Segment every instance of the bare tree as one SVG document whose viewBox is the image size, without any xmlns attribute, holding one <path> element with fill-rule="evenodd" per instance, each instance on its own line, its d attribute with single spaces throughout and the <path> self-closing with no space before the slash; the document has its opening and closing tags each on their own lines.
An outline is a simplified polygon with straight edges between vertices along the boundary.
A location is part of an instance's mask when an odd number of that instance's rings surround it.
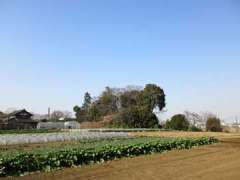
<svg viewBox="0 0 240 180">
<path fill-rule="evenodd" d="M 64 118 L 64 112 L 63 112 L 59 110 L 56 110 L 52 112 L 50 118 L 51 121 L 57 121 L 61 118 Z"/>
<path fill-rule="evenodd" d="M 190 123 L 191 125 L 196 126 L 196 124 L 201 123 L 203 122 L 203 118 L 198 113 L 187 111 L 185 111 L 184 114 L 187 119 Z"/>
<path fill-rule="evenodd" d="M 209 118 L 215 118 L 216 116 L 216 115 L 210 112 L 205 111 L 207 112 L 194 113 L 196 112 L 185 111 L 184 113 L 187 119 L 190 123 L 191 125 L 202 128 L 205 128 L 206 123 Z"/>
<path fill-rule="evenodd" d="M 217 115 L 211 112 L 207 111 L 203 112 L 200 113 L 200 114 L 204 122 L 206 123 L 209 118 L 213 118 L 217 117 Z"/>
<path fill-rule="evenodd" d="M 64 111 L 63 114 L 64 112 L 64 118 L 72 118 L 73 114 L 72 116 L 72 112 L 68 111 Z"/>
<path fill-rule="evenodd" d="M 8 108 L 7 111 L 6 109 L 4 113 L 9 114 L 17 110 L 18 109 L 14 107 L 10 107 L 12 108 Z"/>
<path fill-rule="evenodd" d="M 68 118 L 72 118 L 72 113 L 68 111 L 64 111 L 56 110 L 54 111 L 53 111 L 50 117 L 50 120 L 53 121 L 57 121 L 63 118 L 64 119 Z"/>
</svg>

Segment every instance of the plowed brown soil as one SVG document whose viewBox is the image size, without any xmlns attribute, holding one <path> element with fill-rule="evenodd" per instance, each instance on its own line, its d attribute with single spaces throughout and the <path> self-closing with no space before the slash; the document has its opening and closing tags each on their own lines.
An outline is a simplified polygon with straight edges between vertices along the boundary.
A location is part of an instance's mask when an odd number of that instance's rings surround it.
<svg viewBox="0 0 240 180">
<path fill-rule="evenodd" d="M 50 180 L 54 179 L 59 180 L 162 180 L 160 179 L 167 180 L 240 180 L 240 135 L 220 135 L 222 142 L 218 144 L 200 147 L 189 150 L 174 151 L 158 154 L 136 157 L 136 158 L 113 161 L 107 163 L 79 168 L 73 168 L 61 170 L 49 173 L 40 173 L 18 178 L 5 178 L 7 179 L 30 180 Z"/>
</svg>

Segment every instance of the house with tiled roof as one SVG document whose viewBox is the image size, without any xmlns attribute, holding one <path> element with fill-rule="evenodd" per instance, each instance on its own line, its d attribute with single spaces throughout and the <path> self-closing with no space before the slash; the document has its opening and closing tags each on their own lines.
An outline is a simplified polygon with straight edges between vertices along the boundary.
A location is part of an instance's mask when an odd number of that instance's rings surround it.
<svg viewBox="0 0 240 180">
<path fill-rule="evenodd" d="M 32 114 L 24 109 L 16 111 L 15 111 L 9 114 L 0 114 L 0 129 L 33 129 L 37 127 L 38 122 L 32 119 L 33 114 Z"/>
</svg>

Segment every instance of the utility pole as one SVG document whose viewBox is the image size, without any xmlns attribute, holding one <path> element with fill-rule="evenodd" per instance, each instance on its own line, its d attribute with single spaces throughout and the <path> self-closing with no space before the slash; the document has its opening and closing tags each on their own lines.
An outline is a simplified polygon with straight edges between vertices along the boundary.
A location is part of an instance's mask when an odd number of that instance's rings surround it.
<svg viewBox="0 0 240 180">
<path fill-rule="evenodd" d="M 237 132 L 239 132 L 239 125 L 238 116 L 236 116 L 235 119 L 237 128 Z"/>
<path fill-rule="evenodd" d="M 48 111 L 48 120 L 50 120 L 50 117 L 51 111 L 49 106 Z"/>
</svg>

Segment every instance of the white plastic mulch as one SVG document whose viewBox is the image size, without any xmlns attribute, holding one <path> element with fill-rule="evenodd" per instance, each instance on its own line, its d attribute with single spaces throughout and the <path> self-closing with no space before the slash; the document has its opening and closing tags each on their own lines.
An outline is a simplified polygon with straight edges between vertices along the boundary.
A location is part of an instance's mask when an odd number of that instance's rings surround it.
<svg viewBox="0 0 240 180">
<path fill-rule="evenodd" d="M 59 141 L 69 141 L 84 140 L 99 139 L 103 139 L 119 137 L 128 137 L 128 133 L 124 132 L 61 132 L 59 133 L 53 133 L 25 134 L 8 134 L 0 135 L 0 145 L 22 144 L 31 143 L 54 142 Z"/>
</svg>

